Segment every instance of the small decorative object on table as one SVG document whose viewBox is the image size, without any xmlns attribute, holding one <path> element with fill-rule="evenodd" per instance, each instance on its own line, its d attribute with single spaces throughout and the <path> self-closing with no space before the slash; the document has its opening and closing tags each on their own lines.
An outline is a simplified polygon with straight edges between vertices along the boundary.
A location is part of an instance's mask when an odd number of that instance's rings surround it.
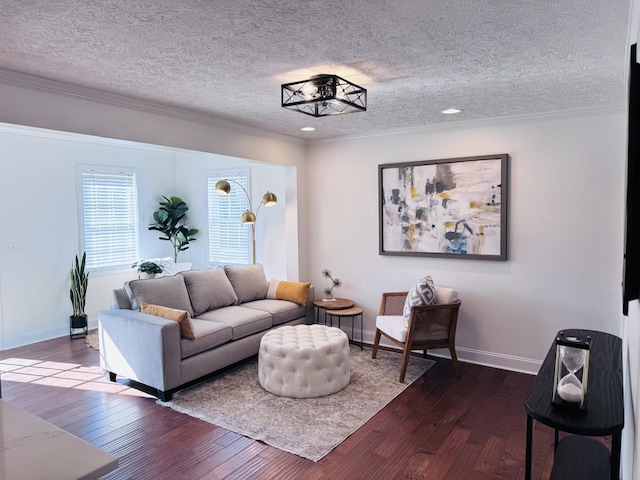
<svg viewBox="0 0 640 480">
<path fill-rule="evenodd" d="M 86 258 L 86 252 L 83 252 L 81 261 L 77 254 L 73 263 L 72 262 L 70 297 L 73 309 L 73 313 L 70 317 L 70 337 L 73 338 L 87 335 L 88 329 L 87 316 L 84 310 L 85 306 L 89 272 L 85 270 Z M 77 329 L 82 329 L 82 333 L 73 333 Z"/>
<path fill-rule="evenodd" d="M 554 405 L 567 406 L 584 409 L 588 382 L 589 359 L 591 336 L 581 337 L 573 335 L 566 335 L 564 331 L 560 331 L 556 338 L 556 358 L 552 401 Z"/>
<path fill-rule="evenodd" d="M 332 285 L 324 290 L 324 293 L 329 297 L 322 300 L 327 301 L 335 301 L 334 296 L 333 298 L 332 292 L 334 288 L 338 288 L 342 286 L 342 281 L 338 278 L 334 278 L 331 273 L 328 269 L 324 269 L 322 272 L 323 277 L 331 279 Z"/>
<path fill-rule="evenodd" d="M 156 274 L 162 273 L 163 269 L 162 266 L 157 263 L 152 261 L 147 261 L 141 260 L 132 264 L 132 268 L 137 268 L 138 276 L 140 278 L 154 278 Z M 144 275 L 144 277 L 140 276 Z"/>
</svg>

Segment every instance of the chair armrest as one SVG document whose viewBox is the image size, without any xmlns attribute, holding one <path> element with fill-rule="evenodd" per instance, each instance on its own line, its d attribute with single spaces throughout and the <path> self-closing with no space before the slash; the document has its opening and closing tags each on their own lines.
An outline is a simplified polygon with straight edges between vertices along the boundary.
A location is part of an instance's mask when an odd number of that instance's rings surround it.
<svg viewBox="0 0 640 480">
<path fill-rule="evenodd" d="M 100 365 L 103 369 L 160 390 L 165 391 L 180 385 L 181 349 L 181 336 L 178 322 L 140 312 L 123 309 L 112 309 L 99 312 Z"/>
<path fill-rule="evenodd" d="M 309 288 L 307 295 L 306 310 L 306 318 L 305 322 L 307 325 L 311 325 L 315 323 L 315 309 L 314 305 L 315 295 L 315 289 L 312 283 Z"/>
<path fill-rule="evenodd" d="M 459 299 L 454 302 L 448 303 L 433 304 L 423 305 L 416 305 L 411 309 L 430 310 L 440 310 L 455 309 L 459 309 L 460 305 L 461 305 L 461 301 Z"/>
</svg>

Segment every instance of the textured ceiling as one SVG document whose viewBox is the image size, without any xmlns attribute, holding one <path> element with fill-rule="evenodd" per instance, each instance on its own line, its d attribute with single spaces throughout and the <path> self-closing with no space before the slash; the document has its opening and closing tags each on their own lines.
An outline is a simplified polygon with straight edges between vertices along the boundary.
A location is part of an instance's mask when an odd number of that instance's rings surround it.
<svg viewBox="0 0 640 480">
<path fill-rule="evenodd" d="M 607 107 L 624 103 L 626 46 L 629 0 L 311 0 L 294 2 L 281 0 L 106 0 L 94 3 L 84 0 L 0 0 L 0 68 L 227 119 L 254 127 L 303 138 L 319 138 L 370 133 L 451 122 L 573 109 Z M 368 89 L 368 112 L 340 116 L 315 118 L 281 108 L 279 85 L 319 73 L 336 73 Z M 448 107 L 462 108 L 464 113 L 446 116 L 439 112 Z M 316 132 L 300 132 L 302 126 L 316 126 Z"/>
</svg>

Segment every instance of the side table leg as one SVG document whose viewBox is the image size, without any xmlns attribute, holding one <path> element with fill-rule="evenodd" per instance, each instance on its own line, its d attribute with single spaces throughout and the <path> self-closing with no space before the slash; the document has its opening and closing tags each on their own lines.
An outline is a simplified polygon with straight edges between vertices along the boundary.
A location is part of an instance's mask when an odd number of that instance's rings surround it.
<svg viewBox="0 0 640 480">
<path fill-rule="evenodd" d="M 532 456 L 532 426 L 532 418 L 527 414 L 527 422 L 526 445 L 525 470 L 525 480 L 531 480 Z"/>
</svg>

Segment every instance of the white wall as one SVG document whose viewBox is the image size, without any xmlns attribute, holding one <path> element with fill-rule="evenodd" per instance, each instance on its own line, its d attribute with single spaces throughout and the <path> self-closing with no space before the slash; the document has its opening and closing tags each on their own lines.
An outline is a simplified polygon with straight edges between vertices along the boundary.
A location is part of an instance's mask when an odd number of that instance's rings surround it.
<svg viewBox="0 0 640 480">
<path fill-rule="evenodd" d="M 560 118 L 492 126 L 476 126 L 438 131 L 420 130 L 374 137 L 311 143 L 308 152 L 308 227 L 310 280 L 323 289 L 328 282 L 319 273 L 327 267 L 345 283 L 336 296 L 351 298 L 365 309 L 365 339 L 372 340 L 381 291 L 408 290 L 417 279 L 429 273 L 437 284 L 458 288 L 462 301 L 457 338 L 460 359 L 536 373 L 557 331 L 563 328 L 590 328 L 620 335 L 624 170 L 624 113 L 575 118 Z M 378 164 L 502 153 L 510 154 L 509 260 L 505 262 L 378 255 Z"/>
<path fill-rule="evenodd" d="M 535 372 L 557 329 L 576 326 L 619 333 L 624 157 L 624 113 L 525 121 L 493 126 L 471 125 L 431 130 L 427 129 L 337 141 L 315 141 L 305 148 L 303 141 L 206 119 L 186 118 L 167 109 L 156 111 L 143 104 L 130 105 L 109 97 L 99 102 L 60 92 L 57 84 L 37 81 L 29 88 L 19 87 L 0 76 L 0 121 L 36 126 L 189 149 L 286 166 L 283 180 L 286 200 L 283 239 L 286 243 L 286 278 L 310 279 L 321 289 L 327 281 L 320 276 L 322 268 L 329 268 L 345 282 L 338 295 L 352 298 L 365 308 L 365 329 L 370 341 L 381 291 L 409 288 L 422 274 L 430 273 L 438 283 L 459 288 L 463 299 L 458 338 L 461 359 Z M 378 256 L 378 205 L 377 164 L 384 163 L 498 153 L 511 154 L 511 189 L 509 262 Z M 199 188 L 193 182 L 205 169 L 203 162 L 189 158 L 194 170 L 175 169 L 175 186 Z M 7 277 L 2 272 L 2 310 L 14 316 L 18 308 L 6 304 L 10 295 L 4 293 Z M 46 186 L 20 198 L 35 212 L 37 194 L 52 187 Z M 196 243 L 190 253 L 198 265 L 202 258 Z M 2 231 L 2 243 L 14 233 Z M 165 176 L 158 185 L 172 185 Z M 23 254 L 29 255 L 33 250 L 24 246 Z M 29 83 L 27 77 L 18 76 L 21 83 Z M 267 258 L 271 249 L 259 253 Z"/>
<path fill-rule="evenodd" d="M 140 255 L 147 258 L 172 255 L 172 248 L 169 242 L 158 240 L 157 232 L 149 231 L 147 227 L 162 195 L 179 195 L 189 204 L 189 225 L 202 230 L 187 251 L 180 253 L 179 260 L 193 262 L 195 268 L 206 268 L 208 264 L 207 221 L 207 172 L 218 168 L 241 165 L 251 168 L 253 198 L 260 198 L 267 187 L 280 195 L 278 206 L 260 210 L 257 227 L 258 260 L 264 263 L 268 275 L 280 278 L 287 278 L 287 243 L 282 241 L 281 233 L 287 228 L 285 182 L 287 172 L 294 167 L 254 162 L 208 153 L 202 153 L 46 130 L 5 125 L 0 125 L 0 170 L 0 190 L 7 206 L 0 208 L 0 223 L 5 226 L 0 233 L 0 319 L 2 327 L 1 346 L 7 348 L 68 334 L 69 298 L 69 271 L 73 257 L 80 249 L 76 166 L 81 165 L 116 166 L 136 169 L 139 181 Z M 127 273 L 103 275 L 93 272 L 90 277 L 86 309 L 90 327 L 96 327 L 98 311 L 110 308 L 111 291 L 136 275 L 133 271 Z"/>
<path fill-rule="evenodd" d="M 279 205 L 260 213 L 257 226 L 258 256 L 272 276 L 295 280 L 306 276 L 306 230 L 298 227 L 298 215 L 306 206 L 306 191 L 300 187 L 306 177 L 304 140 L 251 129 L 227 121 L 125 98 L 6 71 L 0 69 L 0 117 L 4 133 L 0 138 L 0 192 L 15 205 L 0 210 L 0 221 L 5 227 L 0 232 L 0 348 L 8 348 L 68 333 L 67 277 L 71 258 L 79 249 L 76 211 L 75 164 L 108 162 L 142 169 L 142 211 L 155 211 L 160 195 L 179 190 L 190 206 L 195 228 L 205 227 L 202 216 L 206 209 L 206 198 L 201 196 L 201 175 L 209 168 L 223 167 L 240 159 L 252 161 L 253 196 L 259 198 L 266 187 L 279 195 Z M 97 312 L 110 305 L 109 292 L 127 279 L 127 274 L 91 278 L 87 302 L 90 325 L 95 325 Z M 77 145 L 87 140 L 62 134 L 69 142 L 56 143 L 56 134 L 43 134 L 41 140 L 8 140 L 15 132 L 11 124 L 96 136 L 87 151 Z M 157 241 L 154 234 L 143 229 L 143 256 L 168 255 L 168 243 Z M 194 267 L 204 267 L 206 243 L 203 234 L 181 258 L 187 262 L 193 256 Z M 108 146 L 99 153 L 94 153 L 96 144 Z M 112 146 L 103 138 L 122 140 Z M 149 145 L 172 147 L 165 151 Z M 192 187 L 200 193 L 192 196 Z M 213 154 L 207 157 L 194 152 Z M 145 226 L 150 219 L 141 219 Z"/>
<path fill-rule="evenodd" d="M 95 91 L 0 69 L 0 122 L 78 133 L 215 154 L 285 166 L 285 184 L 287 203 L 282 205 L 286 210 L 287 222 L 287 249 L 286 266 L 287 278 L 293 280 L 306 275 L 306 232 L 304 228 L 292 230 L 298 223 L 298 216 L 306 207 L 307 195 L 301 187 L 306 177 L 305 142 L 300 139 L 249 128 L 228 121 Z"/>
<path fill-rule="evenodd" d="M 274 207 L 260 207 L 255 225 L 256 237 L 256 262 L 264 265 L 267 276 L 277 278 L 287 278 L 287 264 L 291 262 L 297 265 L 297 260 L 288 259 L 288 250 L 296 250 L 295 242 L 288 243 L 285 233 L 289 227 L 297 231 L 297 224 L 290 225 L 298 217 L 288 218 L 286 212 L 288 208 L 295 208 L 295 202 L 289 201 L 286 189 L 287 168 L 265 163 L 253 162 L 231 157 L 193 152 L 182 152 L 177 155 L 176 183 L 178 192 L 189 192 L 189 197 L 199 208 L 193 210 L 190 222 L 200 230 L 197 241 L 192 243 L 189 252 L 189 260 L 194 263 L 194 268 L 206 268 L 208 264 L 208 249 L 206 245 L 208 236 L 207 225 L 207 175 L 214 170 L 228 167 L 245 167 L 250 169 L 250 184 L 253 212 L 257 211 L 263 195 L 267 190 L 277 194 L 278 202 Z M 216 158 L 216 163 L 212 162 L 212 158 Z M 181 168 L 187 164 L 189 168 Z"/>
</svg>

